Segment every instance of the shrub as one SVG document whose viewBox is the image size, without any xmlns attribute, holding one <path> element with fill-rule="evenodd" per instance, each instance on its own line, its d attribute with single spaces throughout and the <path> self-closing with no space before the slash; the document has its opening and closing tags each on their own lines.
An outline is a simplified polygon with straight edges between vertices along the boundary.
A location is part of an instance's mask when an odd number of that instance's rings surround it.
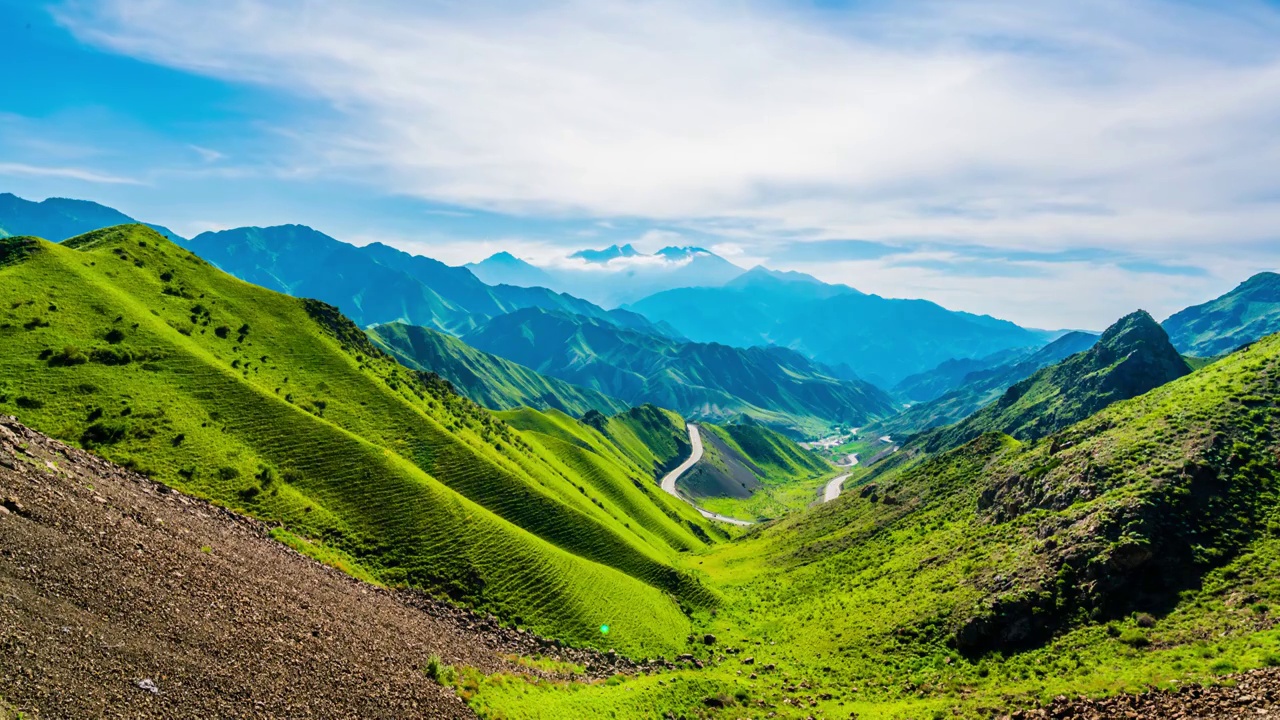
<svg viewBox="0 0 1280 720">
<path fill-rule="evenodd" d="M 1251 606 L 1251 610 L 1255 613 L 1260 615 L 1268 613 L 1270 608 L 1267 604 L 1263 603 L 1257 603 Z"/>
<path fill-rule="evenodd" d="M 44 402 L 40 400 L 23 395 L 18 397 L 14 400 L 17 406 L 24 409 L 39 409 L 44 407 Z"/>
<path fill-rule="evenodd" d="M 75 346 L 66 346 L 62 350 L 55 353 L 49 358 L 48 363 L 52 366 L 71 366 L 84 364 L 88 362 L 89 358 L 85 353 Z"/>
<path fill-rule="evenodd" d="M 220 338 L 225 339 L 229 336 L 230 330 L 229 326 L 222 325 L 215 328 L 215 335 Z"/>
<path fill-rule="evenodd" d="M 220 468 L 217 472 L 220 479 L 226 481 L 234 480 L 240 476 L 240 472 L 237 468 L 226 466 Z"/>
<path fill-rule="evenodd" d="M 1156 623 L 1156 619 L 1151 615 L 1147 613 L 1138 613 L 1135 619 L 1137 626 L 1143 628 L 1153 628 Z"/>
<path fill-rule="evenodd" d="M 99 422 L 91 425 L 82 433 L 81 443 L 87 447 L 98 445 L 105 445 L 114 444 L 124 440 L 128 434 L 128 425 L 118 422 Z"/>
<path fill-rule="evenodd" d="M 1150 645 L 1150 641 L 1146 634 L 1136 630 L 1130 630 L 1122 633 L 1119 639 L 1123 643 L 1135 648 L 1141 648 Z"/>
<path fill-rule="evenodd" d="M 106 334 L 104 339 L 109 343 L 114 344 L 118 344 L 125 339 L 125 334 L 119 328 L 113 328 Z"/>
</svg>

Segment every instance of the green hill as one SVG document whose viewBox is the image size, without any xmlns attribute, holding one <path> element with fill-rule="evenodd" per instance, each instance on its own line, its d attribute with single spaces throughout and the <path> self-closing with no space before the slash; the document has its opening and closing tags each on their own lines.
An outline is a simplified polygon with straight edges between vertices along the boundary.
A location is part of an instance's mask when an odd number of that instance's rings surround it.
<svg viewBox="0 0 1280 720">
<path fill-rule="evenodd" d="M 606 413 L 616 413 L 626 408 L 625 404 L 602 393 L 541 375 L 529 369 L 491 354 L 474 349 L 454 337 L 432 329 L 400 323 L 390 323 L 372 327 L 366 331 L 377 346 L 408 367 L 436 373 L 451 383 L 461 393 L 484 407 L 497 410 L 511 409 L 525 406 L 541 409 L 554 409 L 579 417 L 592 409 Z"/>
<path fill-rule="evenodd" d="M 192 251 L 225 271 L 248 282 L 294 296 L 311 297 L 333 304 L 359 325 L 396 322 L 429 327 L 459 335 L 492 317 L 523 308 L 540 307 L 595 317 L 620 326 L 660 334 L 665 330 L 633 312 L 607 311 L 584 300 L 538 287 L 488 286 L 465 268 L 449 266 L 430 258 L 413 255 L 379 243 L 357 247 L 300 224 L 270 227 L 249 227 L 199 234 L 188 243 Z"/>
<path fill-rule="evenodd" d="M 601 320 L 531 308 L 497 317 L 461 338 L 469 345 L 506 358 L 544 374 L 616 397 L 632 405 L 650 403 L 676 411 L 689 419 L 724 420 L 745 413 L 765 423 L 799 435 L 814 435 L 835 423 L 859 424 L 894 412 L 891 402 L 883 392 L 862 381 L 838 379 L 797 353 L 779 347 L 734 348 L 720 344 L 683 343 L 645 333 L 630 331 Z"/>
<path fill-rule="evenodd" d="M 1139 395 L 1189 373 L 1191 368 L 1170 343 L 1165 331 L 1144 311 L 1138 311 L 1121 319 L 1105 331 L 1091 349 L 1038 371 L 1010 387 L 994 402 L 956 424 L 931 431 L 910 442 L 910 448 L 936 452 L 961 445 L 987 432 L 1000 432 L 1022 440 L 1034 440 L 1081 420 L 1114 402 Z"/>
<path fill-rule="evenodd" d="M 101 230 L 57 245 L 27 237 L 0 240 L 0 409 L 55 437 L 79 444 L 177 487 L 280 525 L 285 537 L 383 583 L 416 587 L 442 594 L 574 643 L 616 647 L 638 654 L 674 651 L 681 646 L 689 625 L 678 604 L 702 608 L 716 599 L 677 564 L 677 552 L 696 542 L 683 537 L 675 547 L 659 534 L 627 524 L 627 511 L 562 460 L 451 389 L 435 375 L 406 369 L 379 351 L 357 327 L 325 303 L 284 296 L 234 279 L 140 225 Z M 606 639 L 597 630 L 604 623 L 613 630 Z"/>
<path fill-rule="evenodd" d="M 1280 330 L 1280 274 L 1264 272 L 1250 278 L 1226 294 L 1207 303 L 1187 308 L 1171 316 L 1163 324 L 1175 347 L 1185 353 L 1202 357 L 1212 357 L 1229 352 L 1243 345 Z"/>
</svg>

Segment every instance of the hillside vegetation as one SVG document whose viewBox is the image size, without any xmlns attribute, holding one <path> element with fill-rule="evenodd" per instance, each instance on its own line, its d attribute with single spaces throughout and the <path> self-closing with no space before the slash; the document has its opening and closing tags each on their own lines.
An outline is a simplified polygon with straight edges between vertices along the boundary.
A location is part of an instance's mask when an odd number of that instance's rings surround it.
<svg viewBox="0 0 1280 720">
<path fill-rule="evenodd" d="M 367 332 L 375 344 L 407 367 L 436 373 L 448 381 L 462 394 L 486 408 L 502 410 L 524 407 L 559 410 L 578 417 L 591 410 L 610 414 L 624 410 L 627 406 L 620 401 L 593 390 L 572 385 L 563 381 L 542 375 L 520 365 L 470 347 L 453 336 L 428 328 L 397 323 L 373 326 Z"/>
<path fill-rule="evenodd" d="M 453 391 L 437 376 L 404 368 L 379 351 L 357 327 L 325 303 L 280 295 L 229 277 L 141 225 L 92 232 L 57 245 L 25 236 L 0 240 L 0 408 L 49 433 L 190 492 L 278 524 L 334 560 L 383 583 L 410 586 L 445 595 L 570 642 L 615 647 L 639 654 L 672 651 L 681 646 L 689 624 L 678 604 L 694 609 L 716 602 L 714 595 L 677 566 L 677 551 L 701 541 L 684 538 L 673 547 L 662 535 L 628 523 L 628 513 L 562 459 L 539 449 L 516 430 Z M 679 437 L 658 445 L 665 457 Z M 604 623 L 613 630 L 605 639 L 597 629 Z"/>
<path fill-rule="evenodd" d="M 835 423 L 861 423 L 893 413 L 892 403 L 884 393 L 866 382 L 839 379 L 796 352 L 777 347 L 735 348 L 720 344 L 684 343 L 641 332 L 630 331 L 597 319 L 532 308 L 497 317 L 462 338 L 465 343 L 562 380 L 605 393 L 634 405 L 648 403 L 671 409 L 690 419 L 717 421 L 748 414 L 757 420 L 798 435 L 816 435 Z"/>
</svg>

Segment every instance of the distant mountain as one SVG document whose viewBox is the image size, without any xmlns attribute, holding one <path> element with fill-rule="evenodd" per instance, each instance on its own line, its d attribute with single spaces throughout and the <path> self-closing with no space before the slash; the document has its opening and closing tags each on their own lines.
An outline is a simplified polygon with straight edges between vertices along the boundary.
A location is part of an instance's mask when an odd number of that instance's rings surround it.
<svg viewBox="0 0 1280 720">
<path fill-rule="evenodd" d="M 574 262 L 540 267 L 503 252 L 466 267 L 487 283 L 504 283 L 529 287 L 541 286 L 581 297 L 606 307 L 614 307 L 672 288 L 714 286 L 722 285 L 744 273 L 741 268 L 705 249 L 696 247 L 665 247 L 651 255 L 639 252 L 630 244 L 574 252 L 566 258 Z"/>
<path fill-rule="evenodd" d="M 1039 371 L 1008 388 L 999 399 L 957 424 L 935 430 L 912 441 L 911 445 L 935 452 L 959 446 L 987 432 L 1001 432 L 1022 440 L 1038 439 L 1081 420 L 1115 402 L 1134 397 L 1190 373 L 1191 368 L 1170 342 L 1167 333 L 1144 311 L 1137 311 L 1121 319 L 1105 331 L 1092 348 Z"/>
<path fill-rule="evenodd" d="M 91 231 L 122 224 L 130 224 L 138 221 L 112 208 L 90 201 L 61 198 L 49 198 L 40 202 L 28 201 L 10 193 L 0 193 L 0 237 L 26 235 L 44 238 L 56 242 Z M 170 239 L 180 243 L 186 241 L 172 231 L 161 226 L 147 224 L 153 229 Z"/>
<path fill-rule="evenodd" d="M 945 376 L 954 368 L 971 362 L 986 363 L 955 381 L 951 389 L 939 396 L 913 405 L 905 411 L 867 428 L 868 435 L 874 437 L 887 436 L 902 439 L 920 432 L 958 422 L 999 399 L 1007 389 L 1038 371 L 1092 347 L 1099 339 L 1098 335 L 1077 331 L 1070 332 L 1036 351 L 1004 351 L 979 361 L 948 361 L 933 372 L 939 376 Z M 992 362 L 993 358 L 1003 357 L 1005 362 Z M 924 387 L 918 381 L 915 387 Z"/>
<path fill-rule="evenodd" d="M 956 358 L 946 360 L 933 369 L 911 375 L 898 382 L 890 391 L 897 398 L 910 403 L 926 403 L 965 385 L 967 378 L 976 373 L 1015 364 L 1037 352 L 1038 348 L 1014 348 L 998 351 L 982 358 Z"/>
<path fill-rule="evenodd" d="M 576 417 L 593 410 L 611 415 L 626 410 L 629 406 L 597 391 L 575 386 L 561 380 L 544 376 L 515 363 L 471 347 L 450 335 L 428 328 L 397 323 L 390 323 L 372 327 L 366 331 L 375 344 L 409 368 L 433 372 L 449 381 L 459 392 L 484 407 L 495 410 L 505 410 L 523 407 L 560 410 Z"/>
<path fill-rule="evenodd" d="M 579 259 L 596 264 L 604 264 L 619 258 L 638 257 L 640 254 L 630 243 L 622 246 L 614 245 L 602 250 L 583 249 L 568 256 L 572 259 Z"/>
<path fill-rule="evenodd" d="M 720 344 L 682 343 L 650 334 L 627 330 L 602 320 L 531 308 L 500 316 L 462 337 L 463 342 L 548 375 L 616 397 L 633 405 L 652 403 L 694 419 L 723 420 L 745 413 L 762 422 L 800 435 L 811 435 L 837 423 L 861 424 L 894 412 L 888 396 L 866 382 L 834 378 L 829 370 L 788 349 L 773 347 L 735 348 Z"/>
<path fill-rule="evenodd" d="M 608 311 L 584 300 L 544 288 L 486 285 L 465 268 L 453 267 L 427 257 L 413 255 L 380 243 L 357 248 L 303 225 L 286 225 L 265 228 L 251 227 L 204 233 L 190 240 L 189 247 L 200 256 L 245 281 L 296 296 L 316 298 L 335 305 L 361 326 L 378 323 L 403 322 L 460 334 L 493 317 L 522 308 L 538 307 L 585 315 L 630 328 L 662 334 L 675 332 L 661 328 L 639 315 L 623 311 Z"/>
<path fill-rule="evenodd" d="M 1280 274 L 1264 272 L 1253 276 L 1231 291 L 1212 301 L 1185 309 L 1168 318 L 1163 324 L 1175 347 L 1187 354 L 1205 357 L 1221 355 L 1272 333 L 1280 332 Z"/>
<path fill-rule="evenodd" d="M 495 254 L 479 263 L 469 263 L 464 266 L 483 282 L 492 285 L 506 284 L 522 287 L 550 287 L 556 282 L 546 271 L 516 257 L 508 252 L 504 251 Z"/>
<path fill-rule="evenodd" d="M 844 285 L 828 285 L 806 275 L 756 268 L 722 287 L 677 289 L 656 294 L 627 306 L 654 321 L 665 321 L 692 341 L 721 342 L 741 347 L 769 343 L 792 348 L 830 366 L 847 364 L 857 375 L 886 388 L 909 376 L 935 367 L 947 359 L 983 357 L 1002 350 L 1044 345 L 1044 335 L 1001 320 L 948 310 L 928 301 L 888 299 L 861 293 Z"/>
</svg>

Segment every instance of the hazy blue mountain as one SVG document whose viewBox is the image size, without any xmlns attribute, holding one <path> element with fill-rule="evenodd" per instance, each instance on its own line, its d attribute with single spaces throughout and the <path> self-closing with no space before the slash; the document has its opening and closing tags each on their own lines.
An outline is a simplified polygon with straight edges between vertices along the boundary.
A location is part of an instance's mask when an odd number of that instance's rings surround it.
<svg viewBox="0 0 1280 720">
<path fill-rule="evenodd" d="M 495 254 L 478 263 L 469 263 L 464 266 L 483 282 L 492 285 L 504 284 L 523 287 L 551 287 L 556 283 L 551 275 L 542 269 L 516 257 L 508 252 L 504 251 Z"/>
<path fill-rule="evenodd" d="M 1202 357 L 1210 357 L 1227 353 L 1243 345 L 1280 331 L 1280 274 L 1264 272 L 1253 276 L 1229 292 L 1209 302 L 1184 309 L 1164 321 L 1163 325 L 1173 343 L 1181 352 Z"/>
<path fill-rule="evenodd" d="M 56 242 L 95 230 L 118 225 L 140 222 L 114 209 L 91 201 L 62 198 L 49 198 L 39 202 L 28 201 L 10 193 L 0 193 L 0 237 L 26 235 L 39 237 Z M 181 243 L 186 241 L 172 231 L 161 226 L 143 223 L 170 239 Z"/>
<path fill-rule="evenodd" d="M 721 342 L 742 347 L 767 343 L 790 347 L 829 366 L 848 365 L 858 376 L 885 387 L 953 358 L 980 358 L 1002 350 L 1044 345 L 1044 335 L 1003 320 L 948 310 L 925 300 L 898 300 L 863 294 L 846 286 L 826 284 L 799 273 L 782 273 L 756 268 L 722 287 L 678 289 L 656 294 L 627 306 L 654 321 L 665 321 L 689 339 L 705 342 Z"/>
<path fill-rule="evenodd" d="M 467 266 L 484 282 L 546 287 L 587 299 L 605 307 L 615 307 L 671 288 L 720 286 L 741 275 L 742 269 L 708 250 L 696 247 L 665 247 L 650 255 L 641 252 L 629 244 L 574 252 L 568 256 L 569 263 L 540 267 L 504 252 Z"/>
<path fill-rule="evenodd" d="M 450 266 L 430 258 L 413 255 L 380 243 L 357 248 L 306 226 L 246 227 L 197 235 L 188 246 L 200 256 L 240 279 L 288 294 L 319 299 L 339 307 L 349 317 L 362 326 L 398 321 L 461 334 L 496 316 L 527 307 L 538 307 L 585 315 L 630 328 L 661 334 L 675 333 L 636 314 L 623 311 L 608 311 L 584 300 L 544 288 L 486 285 L 465 268 Z"/>
<path fill-rule="evenodd" d="M 861 424 L 894 413 L 889 396 L 866 382 L 835 378 L 831 371 L 795 352 L 777 347 L 736 348 L 721 344 L 683 343 L 653 335 L 627 330 L 598 319 L 532 308 L 497 317 L 461 338 L 468 345 L 505 358 L 544 374 L 636 404 L 651 403 L 696 419 L 722 420 L 744 414 L 795 434 L 811 435 L 835 423 Z"/>
</svg>

